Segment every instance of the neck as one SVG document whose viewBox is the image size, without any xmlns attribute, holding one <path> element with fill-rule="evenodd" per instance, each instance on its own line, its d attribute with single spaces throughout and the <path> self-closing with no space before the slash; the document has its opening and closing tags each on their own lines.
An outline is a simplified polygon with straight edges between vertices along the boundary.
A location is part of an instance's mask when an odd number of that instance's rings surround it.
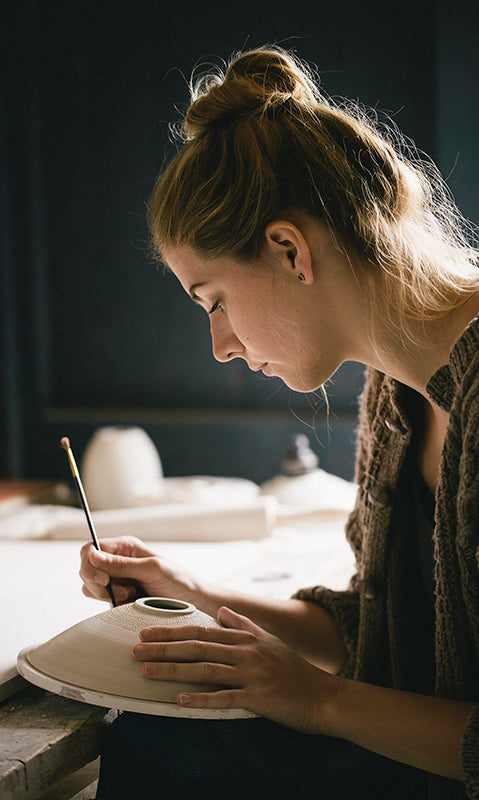
<svg viewBox="0 0 479 800">
<path fill-rule="evenodd" d="M 455 343 L 469 323 L 479 314 L 479 291 L 470 295 L 464 303 L 453 309 L 446 315 L 436 320 L 411 325 L 410 330 L 411 339 L 403 344 L 392 331 L 381 330 L 379 338 L 383 346 L 383 352 L 372 352 L 369 358 L 361 360 L 409 386 L 427 398 L 426 385 L 433 374 L 442 366 L 448 362 L 450 353 Z"/>
</svg>

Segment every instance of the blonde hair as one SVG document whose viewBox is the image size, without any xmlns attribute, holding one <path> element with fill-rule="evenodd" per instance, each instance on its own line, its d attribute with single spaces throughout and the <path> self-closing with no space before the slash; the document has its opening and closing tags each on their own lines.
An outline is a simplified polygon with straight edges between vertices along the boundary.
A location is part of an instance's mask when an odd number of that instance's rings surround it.
<svg viewBox="0 0 479 800">
<path fill-rule="evenodd" d="M 466 300 L 469 292 L 479 289 L 478 253 L 468 242 L 469 226 L 462 218 L 433 163 L 422 162 L 394 129 L 380 127 L 376 119 L 352 103 L 334 102 L 321 93 L 308 67 L 280 48 L 255 49 L 234 57 L 225 71 L 204 76 L 191 85 L 192 101 L 180 129 L 182 147 L 158 179 L 149 203 L 148 217 L 155 251 L 160 258 L 166 247 L 187 244 L 208 259 L 226 255 L 246 260 L 258 258 L 263 247 L 266 225 L 276 219 L 301 211 L 328 225 L 346 251 L 356 253 L 366 265 L 365 286 L 373 310 L 401 330 L 409 320 L 435 319 Z M 396 321 L 389 319 L 391 307 L 397 311 Z"/>
</svg>

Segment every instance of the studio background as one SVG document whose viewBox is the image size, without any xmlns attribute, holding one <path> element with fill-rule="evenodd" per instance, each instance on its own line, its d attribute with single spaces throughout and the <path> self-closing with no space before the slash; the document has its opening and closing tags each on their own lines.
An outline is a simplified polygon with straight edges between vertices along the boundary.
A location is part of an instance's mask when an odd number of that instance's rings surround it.
<svg viewBox="0 0 479 800">
<path fill-rule="evenodd" d="M 0 196 L 1 314 L 0 477 L 66 477 L 66 461 L 59 447 L 60 436 L 69 435 L 78 458 L 96 427 L 114 424 L 142 425 L 157 443 L 166 475 L 240 475 L 260 482 L 276 474 L 293 433 L 307 433 L 323 468 L 350 479 L 353 474 L 357 398 L 363 382 L 363 367 L 345 364 L 328 385 L 329 414 L 322 396 L 302 396 L 287 389 L 280 381 L 250 373 L 242 360 L 219 365 L 211 355 L 207 315 L 191 303 L 173 277 L 163 274 L 149 257 L 145 205 L 163 161 L 174 153 L 168 127 L 188 101 L 187 83 L 193 67 L 229 58 L 233 51 L 276 42 L 317 66 L 326 93 L 354 98 L 391 116 L 401 129 L 437 161 L 465 215 L 477 222 L 479 198 L 477 30 L 479 19 L 477 3 L 439 0 L 309 2 L 194 2 L 162 0 L 79 1 L 17 0 L 4 4 L 0 56 Z"/>
</svg>

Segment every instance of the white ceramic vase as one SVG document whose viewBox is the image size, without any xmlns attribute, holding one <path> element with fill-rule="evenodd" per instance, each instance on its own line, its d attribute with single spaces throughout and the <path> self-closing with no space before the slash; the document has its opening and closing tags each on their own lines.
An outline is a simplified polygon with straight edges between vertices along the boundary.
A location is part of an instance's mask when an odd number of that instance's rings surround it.
<svg viewBox="0 0 479 800">
<path fill-rule="evenodd" d="M 92 510 L 103 510 L 136 506 L 138 496 L 152 487 L 157 491 L 162 482 L 163 474 L 160 457 L 152 440 L 141 427 L 112 427 L 98 429 L 87 446 L 83 457 L 81 472 L 86 495 Z"/>
</svg>

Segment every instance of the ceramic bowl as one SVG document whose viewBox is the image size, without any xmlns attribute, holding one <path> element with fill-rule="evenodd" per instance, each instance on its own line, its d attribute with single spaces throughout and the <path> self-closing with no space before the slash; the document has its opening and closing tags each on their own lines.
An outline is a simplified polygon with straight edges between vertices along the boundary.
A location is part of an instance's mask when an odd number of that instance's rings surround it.
<svg viewBox="0 0 479 800">
<path fill-rule="evenodd" d="M 158 715 L 215 718 L 233 718 L 255 716 L 242 709 L 221 710 L 189 709 L 176 705 L 176 697 L 179 692 L 212 691 L 222 687 L 203 684 L 152 680 L 141 676 L 141 663 L 131 659 L 130 650 L 139 640 L 139 632 L 142 628 L 154 625 L 169 626 L 199 625 L 210 627 L 221 627 L 215 620 L 189 603 L 169 598 L 149 597 L 102 612 L 74 625 L 46 642 L 23 650 L 19 655 L 17 664 L 20 674 L 35 685 L 73 699 L 106 707 Z"/>
</svg>

